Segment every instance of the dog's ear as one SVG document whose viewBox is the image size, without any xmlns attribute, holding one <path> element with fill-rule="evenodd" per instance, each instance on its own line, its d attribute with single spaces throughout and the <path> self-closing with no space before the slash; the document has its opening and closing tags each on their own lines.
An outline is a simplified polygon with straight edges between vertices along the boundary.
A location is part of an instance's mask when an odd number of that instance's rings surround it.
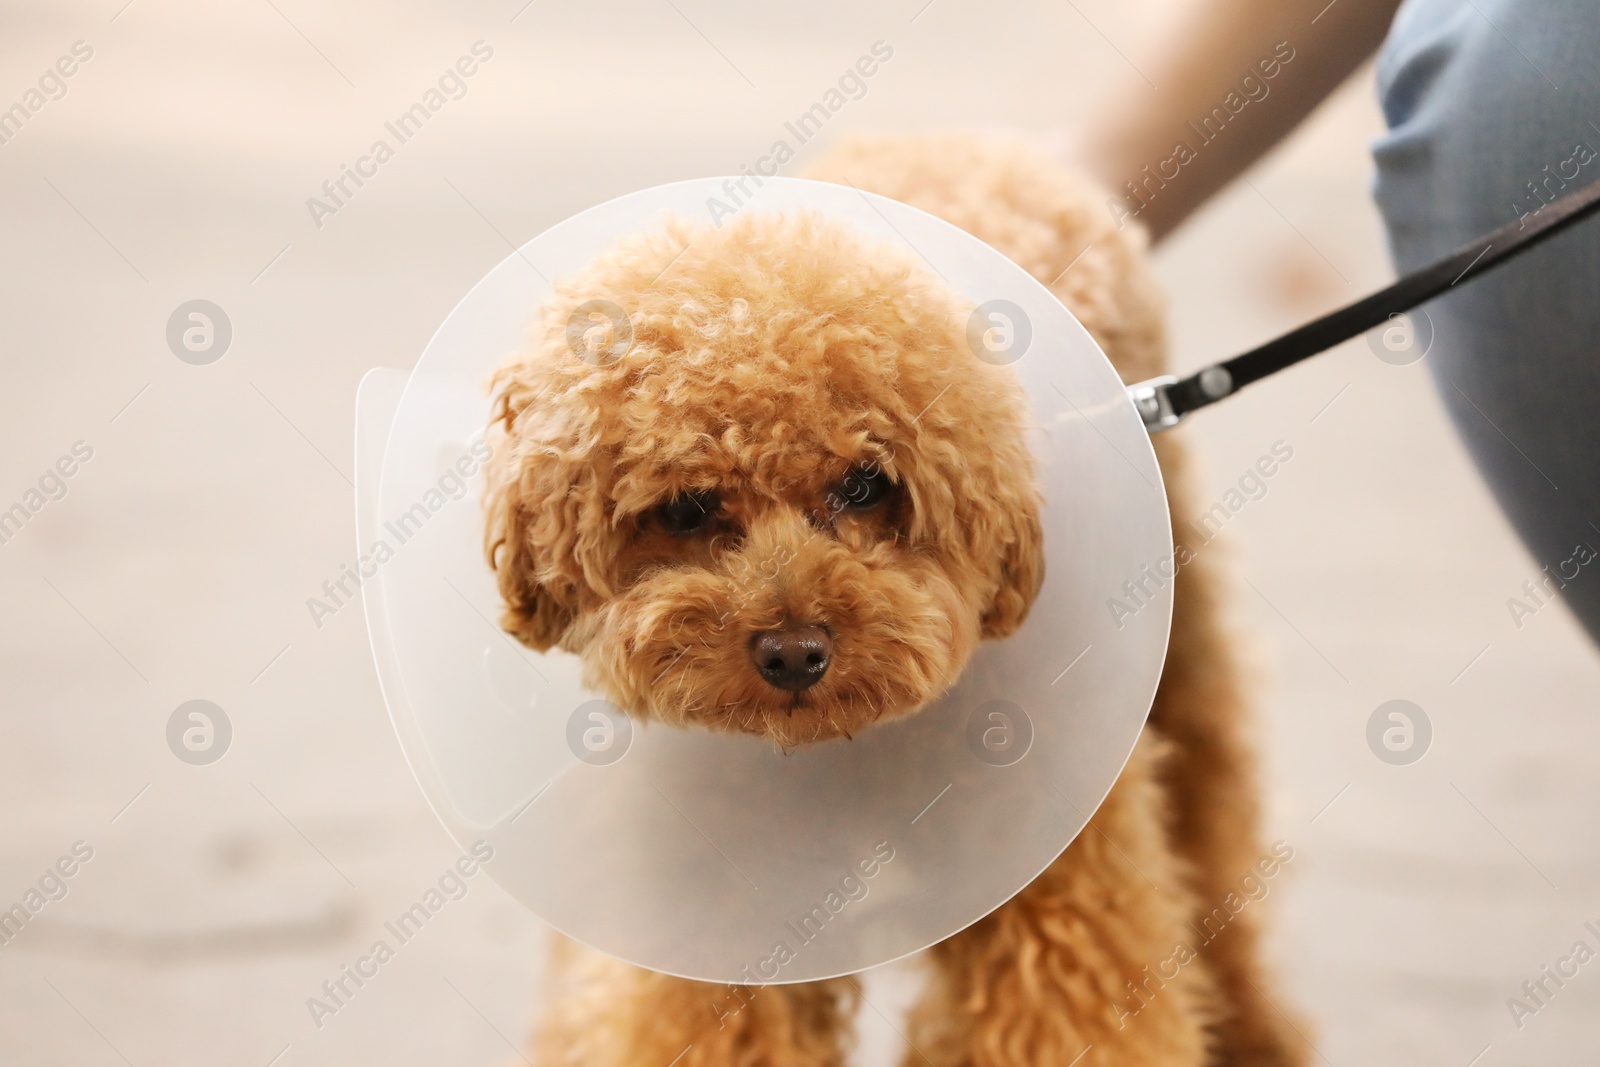
<svg viewBox="0 0 1600 1067">
<path fill-rule="evenodd" d="M 509 369 L 495 377 L 496 403 L 494 422 L 501 430 L 499 443 L 486 466 L 485 525 L 484 545 L 487 561 L 496 574 L 503 603 L 501 626 L 527 646 L 542 652 L 557 644 L 576 615 L 574 586 L 560 577 L 556 543 L 545 545 L 539 517 L 545 517 L 544 527 L 564 512 L 565 483 L 558 477 L 558 460 L 523 445 L 518 439 L 517 417 L 531 399 L 531 390 Z"/>
<path fill-rule="evenodd" d="M 1044 577 L 1043 534 L 1037 495 L 1031 491 L 1004 504 L 997 535 L 1003 538 L 999 553 L 999 586 L 981 620 L 981 633 L 984 638 L 1003 638 L 1014 632 L 1025 620 L 1036 598 Z"/>
<path fill-rule="evenodd" d="M 489 499 L 489 523 L 486 532 L 486 551 L 491 567 L 496 571 L 499 589 L 504 603 L 501 619 L 502 627 L 524 644 L 538 651 L 545 651 L 559 642 L 574 617 L 574 608 L 560 600 L 540 578 L 539 553 L 531 542 L 527 509 L 516 498 L 516 481 L 510 481 L 491 492 Z"/>
</svg>

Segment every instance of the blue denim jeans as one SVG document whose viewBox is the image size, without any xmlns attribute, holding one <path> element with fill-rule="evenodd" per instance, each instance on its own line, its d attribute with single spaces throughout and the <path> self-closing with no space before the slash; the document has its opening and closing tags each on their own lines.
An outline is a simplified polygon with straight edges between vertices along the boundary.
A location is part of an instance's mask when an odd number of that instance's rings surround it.
<svg viewBox="0 0 1600 1067">
<path fill-rule="evenodd" d="M 1412 270 L 1502 225 L 1536 213 L 1543 203 L 1600 179 L 1600 3 L 1595 0 L 1405 0 L 1378 58 L 1378 88 L 1389 131 L 1375 143 L 1376 193 L 1397 270 Z M 1427 360 L 1442 398 L 1473 458 L 1524 542 L 1552 579 L 1538 579 L 1566 601 L 1595 640 L 1600 643 L 1600 221 L 1591 219 L 1531 253 L 1427 305 L 1435 336 Z"/>
</svg>

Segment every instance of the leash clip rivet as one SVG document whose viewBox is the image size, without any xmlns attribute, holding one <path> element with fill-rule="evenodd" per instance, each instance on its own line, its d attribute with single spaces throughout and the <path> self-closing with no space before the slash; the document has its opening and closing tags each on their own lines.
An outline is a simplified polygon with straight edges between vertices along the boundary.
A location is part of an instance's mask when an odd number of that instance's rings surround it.
<svg viewBox="0 0 1600 1067">
<path fill-rule="evenodd" d="M 1208 400 L 1215 401 L 1224 398 L 1233 392 L 1233 377 L 1225 366 L 1214 365 L 1204 369 L 1198 376 L 1198 386 Z"/>
</svg>

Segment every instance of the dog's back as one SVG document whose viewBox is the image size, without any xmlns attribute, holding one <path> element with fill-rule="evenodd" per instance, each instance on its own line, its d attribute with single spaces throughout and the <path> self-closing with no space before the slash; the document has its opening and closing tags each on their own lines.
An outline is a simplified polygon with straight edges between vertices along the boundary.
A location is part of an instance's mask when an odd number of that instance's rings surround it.
<svg viewBox="0 0 1600 1067">
<path fill-rule="evenodd" d="M 1145 260 L 1146 236 L 1137 224 L 1118 229 L 1106 207 L 1108 196 L 1081 175 L 1057 164 L 1019 138 L 948 134 L 922 137 L 859 137 L 843 142 L 806 170 L 805 177 L 849 185 L 918 207 L 968 231 L 1012 259 L 1055 293 L 1095 338 L 1127 383 L 1153 377 L 1164 368 L 1166 344 L 1161 296 Z"/>
</svg>

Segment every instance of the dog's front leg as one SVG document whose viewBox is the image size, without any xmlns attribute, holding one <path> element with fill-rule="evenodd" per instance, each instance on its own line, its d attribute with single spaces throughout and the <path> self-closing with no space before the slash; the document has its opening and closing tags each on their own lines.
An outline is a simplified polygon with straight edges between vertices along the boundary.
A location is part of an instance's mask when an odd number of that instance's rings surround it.
<svg viewBox="0 0 1600 1067">
<path fill-rule="evenodd" d="M 1213 983 L 1204 960 L 1190 950 L 1189 894 L 1163 833 L 1161 792 L 1153 777 L 1159 740 L 1148 732 L 1092 823 L 1042 875 L 995 913 L 929 951 L 936 970 L 929 990 L 912 1015 L 906 1067 L 1200 1067 L 1206 1062 L 1206 1024 L 1215 1010 Z"/>
<path fill-rule="evenodd" d="M 558 937 L 546 984 L 551 993 L 534 1044 L 535 1067 L 841 1067 L 855 991 L 845 980 L 766 987 L 733 986 L 692 981 L 641 970 Z"/>
</svg>

